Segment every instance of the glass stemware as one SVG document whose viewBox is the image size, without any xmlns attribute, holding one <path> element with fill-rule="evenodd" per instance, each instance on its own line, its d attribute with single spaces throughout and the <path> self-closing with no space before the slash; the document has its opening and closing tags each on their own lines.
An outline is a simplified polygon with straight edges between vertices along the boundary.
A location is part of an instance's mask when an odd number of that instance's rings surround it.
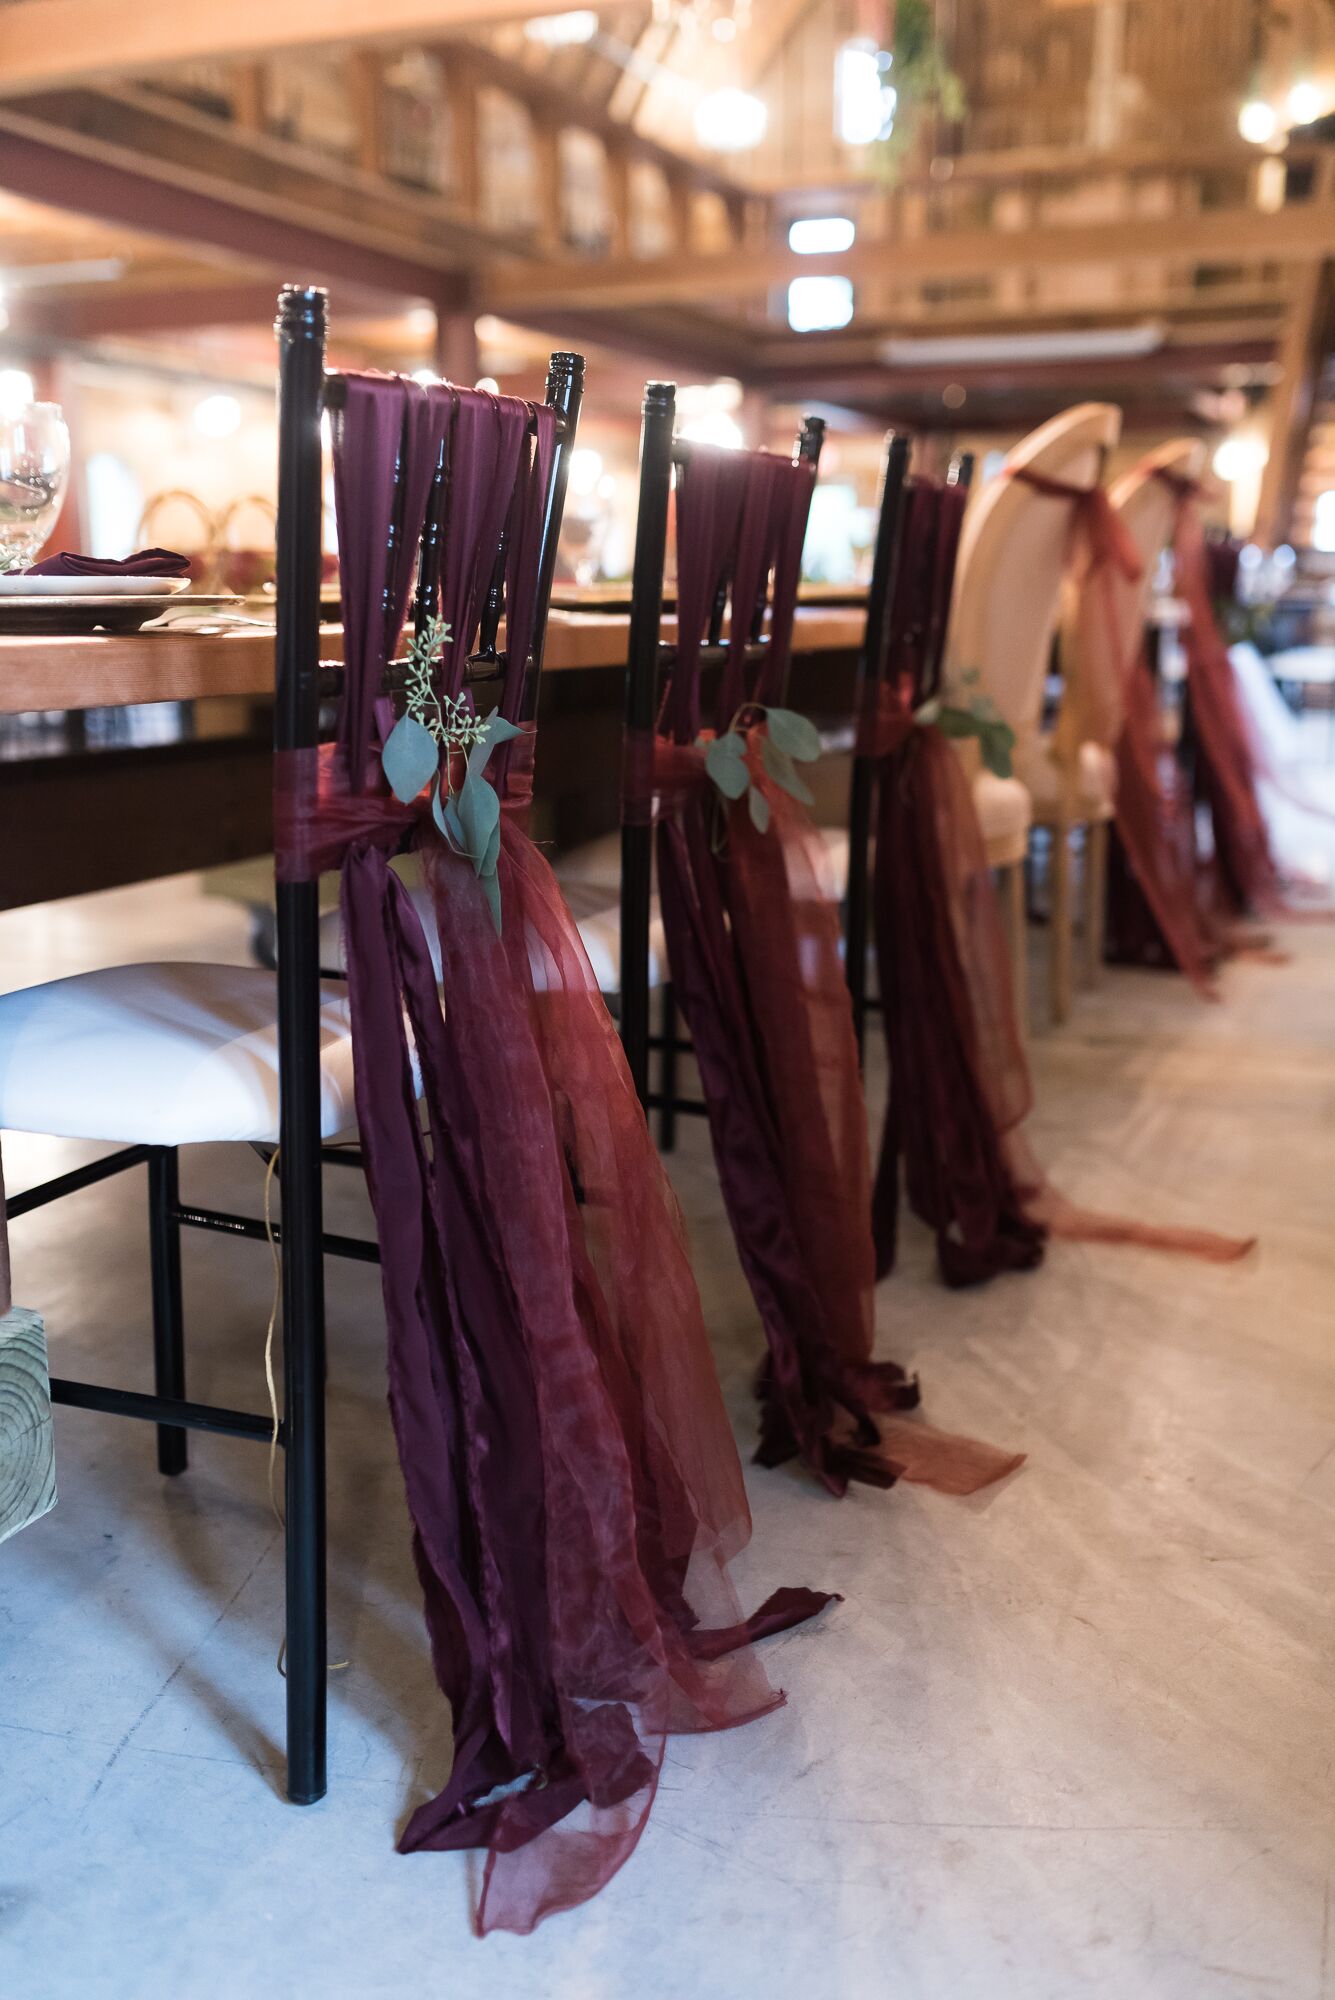
<svg viewBox="0 0 1335 2000">
<path fill-rule="evenodd" d="M 37 403 L 0 413 L 0 574 L 28 569 L 45 543 L 57 519 L 67 484 L 70 462 L 70 438 L 59 404 Z"/>
</svg>

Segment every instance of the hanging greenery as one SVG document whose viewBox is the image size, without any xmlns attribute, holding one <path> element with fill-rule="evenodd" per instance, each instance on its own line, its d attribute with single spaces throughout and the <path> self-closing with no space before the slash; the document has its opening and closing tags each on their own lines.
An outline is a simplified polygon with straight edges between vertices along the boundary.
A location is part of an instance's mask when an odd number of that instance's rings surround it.
<svg viewBox="0 0 1335 2000">
<path fill-rule="evenodd" d="M 897 0 L 892 13 L 890 82 L 897 96 L 890 130 L 874 149 L 884 177 L 895 179 L 904 160 L 912 154 L 926 123 L 934 114 L 949 123 L 959 123 L 966 109 L 962 80 L 950 65 L 944 43 L 936 32 L 934 0 Z"/>
</svg>

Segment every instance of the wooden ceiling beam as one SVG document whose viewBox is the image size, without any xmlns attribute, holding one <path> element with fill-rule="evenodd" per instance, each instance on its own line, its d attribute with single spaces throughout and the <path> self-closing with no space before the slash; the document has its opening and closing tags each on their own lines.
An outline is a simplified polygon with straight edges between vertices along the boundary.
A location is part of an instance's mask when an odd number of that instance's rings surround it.
<svg viewBox="0 0 1335 2000">
<path fill-rule="evenodd" d="M 338 285 L 342 280 L 385 296 L 433 300 L 448 289 L 447 271 L 324 231 L 315 222 L 296 223 L 275 212 L 275 203 L 249 205 L 177 185 L 168 192 L 159 178 L 22 133 L 0 128 L 0 184 L 11 192 L 166 240 L 230 254 L 252 263 L 260 246 L 267 261 L 289 278 Z M 259 213 L 265 215 L 262 233 L 256 224 Z"/>
<path fill-rule="evenodd" d="M 4 8 L 4 31 L 0 38 L 0 95 L 15 95 L 60 84 L 119 76 L 137 76 L 177 64 L 211 59 L 252 58 L 332 44 L 362 45 L 437 38 L 443 33 L 566 11 L 570 0 L 377 0 L 373 8 L 363 0 L 231 0 L 133 0 L 132 4 L 107 4 L 107 0 L 16 0 Z"/>
<path fill-rule="evenodd" d="M 535 120 L 544 124 L 582 129 L 595 135 L 606 144 L 628 149 L 632 156 L 656 164 L 667 176 L 687 179 L 726 198 L 741 197 L 750 191 L 739 181 L 706 162 L 688 156 L 632 131 L 625 123 L 585 97 L 556 83 L 542 71 L 532 71 L 474 42 L 455 43 L 437 40 L 433 49 L 447 67 L 455 60 L 465 63 L 475 87 L 486 84 L 525 105 Z"/>
<path fill-rule="evenodd" d="M 495 264 L 482 274 L 479 290 L 487 308 L 501 314 L 559 306 L 595 311 L 755 296 L 800 276 L 843 275 L 855 280 L 920 280 L 995 276 L 1007 272 L 1081 266 L 1092 268 L 1179 260 L 1224 266 L 1321 260 L 1335 241 L 1335 200 L 1314 200 L 1270 212 L 1240 207 L 1175 217 L 1003 232 L 992 230 L 956 231 L 905 239 L 860 239 L 847 253 L 798 257 L 785 250 L 650 259 Z M 1129 301 L 1110 310 L 1134 313 L 1137 305 Z"/>
</svg>

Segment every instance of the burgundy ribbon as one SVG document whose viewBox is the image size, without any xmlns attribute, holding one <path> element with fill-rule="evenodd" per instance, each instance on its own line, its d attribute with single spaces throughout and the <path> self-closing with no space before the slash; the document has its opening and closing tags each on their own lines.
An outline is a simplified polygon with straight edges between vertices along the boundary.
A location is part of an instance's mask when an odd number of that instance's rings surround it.
<svg viewBox="0 0 1335 2000">
<path fill-rule="evenodd" d="M 436 1674 L 450 1707 L 455 1752 L 445 1789 L 411 1816 L 405 1848 L 485 1848 L 477 1927 L 520 1930 L 593 1894 L 631 1854 L 650 1809 L 669 1729 L 730 1727 L 779 1702 L 746 1642 L 813 1615 L 828 1599 L 807 1590 L 781 1593 L 743 1620 L 726 1569 L 750 1532 L 741 1473 L 708 1350 L 679 1215 L 649 1137 L 615 1032 L 555 881 L 522 829 L 532 781 L 532 733 L 492 760 L 503 797 L 499 873 L 505 928 L 499 939 L 471 864 L 448 850 L 421 797 L 405 806 L 385 795 L 376 760 L 383 668 L 395 645 L 437 461 L 446 463 L 439 603 L 453 630 L 438 676 L 442 691 L 457 696 L 504 527 L 507 670 L 500 707 L 516 717 L 537 615 L 537 566 L 555 436 L 553 412 L 474 392 L 352 377 L 334 437 L 347 670 L 339 744 L 280 760 L 275 808 L 280 870 L 291 880 L 340 862 L 359 1126 L 380 1243 L 390 1397 Z M 388 861 L 408 841 L 419 854 L 439 947 L 440 981 L 416 905 Z"/>
<path fill-rule="evenodd" d="M 768 1353 L 760 1378 L 760 1462 L 773 1465 L 798 1455 L 830 1491 L 842 1494 L 851 1480 L 888 1486 L 898 1475 L 966 1493 L 1014 1468 L 1017 1456 L 938 1433 L 900 1414 L 918 1403 L 918 1387 L 896 1363 L 872 1361 L 874 1277 L 865 1114 L 835 906 L 827 894 L 822 842 L 801 808 L 763 769 L 763 728 L 751 729 L 746 754 L 751 784 L 768 804 L 768 829 L 758 832 L 743 801 L 725 808 L 705 773 L 702 752 L 688 739 L 699 711 L 698 656 L 729 549 L 749 547 L 756 526 L 747 513 L 773 501 L 766 479 L 720 455 L 694 457 L 677 494 L 678 653 L 670 699 L 678 741 L 633 750 L 635 787 L 628 805 L 640 823 L 657 816 L 659 884 L 675 996 L 691 1033 L 725 1205 L 763 1325 Z M 753 612 L 749 599 L 733 609 L 734 627 Z M 789 550 L 798 537 L 791 515 L 784 528 Z M 776 611 L 771 643 L 787 641 Z M 723 721 L 736 686 L 719 700 Z M 790 592 L 783 618 L 790 625 L 794 607 Z"/>
</svg>

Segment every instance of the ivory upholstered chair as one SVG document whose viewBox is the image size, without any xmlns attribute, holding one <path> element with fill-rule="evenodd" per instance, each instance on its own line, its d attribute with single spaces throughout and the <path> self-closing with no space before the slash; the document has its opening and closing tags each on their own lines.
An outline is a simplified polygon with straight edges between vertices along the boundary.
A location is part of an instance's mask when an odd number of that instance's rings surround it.
<svg viewBox="0 0 1335 2000">
<path fill-rule="evenodd" d="M 1114 765 L 1111 752 L 1079 735 L 1077 701 L 1064 698 L 1056 729 L 1043 730 L 1043 713 L 1052 642 L 1061 618 L 1063 590 L 1072 551 L 1076 501 L 1046 496 L 1011 475 L 991 479 L 975 497 L 964 524 L 947 655 L 946 684 L 959 695 L 965 676 L 973 672 L 1016 734 L 1015 771 L 1031 805 L 1032 824 L 1049 830 L 1052 843 L 1050 1002 L 1053 1019 L 1064 1020 L 1070 1008 L 1073 934 L 1070 839 L 1076 828 L 1105 828 L 1114 808 Z M 1084 404 L 1065 412 L 1031 434 L 1008 457 L 1005 473 L 1021 468 L 1088 490 L 1100 483 L 1107 454 L 1120 437 L 1121 413 L 1111 404 Z M 989 831 L 988 795 L 998 782 L 980 771 L 974 789 L 985 834 Z"/>
</svg>

